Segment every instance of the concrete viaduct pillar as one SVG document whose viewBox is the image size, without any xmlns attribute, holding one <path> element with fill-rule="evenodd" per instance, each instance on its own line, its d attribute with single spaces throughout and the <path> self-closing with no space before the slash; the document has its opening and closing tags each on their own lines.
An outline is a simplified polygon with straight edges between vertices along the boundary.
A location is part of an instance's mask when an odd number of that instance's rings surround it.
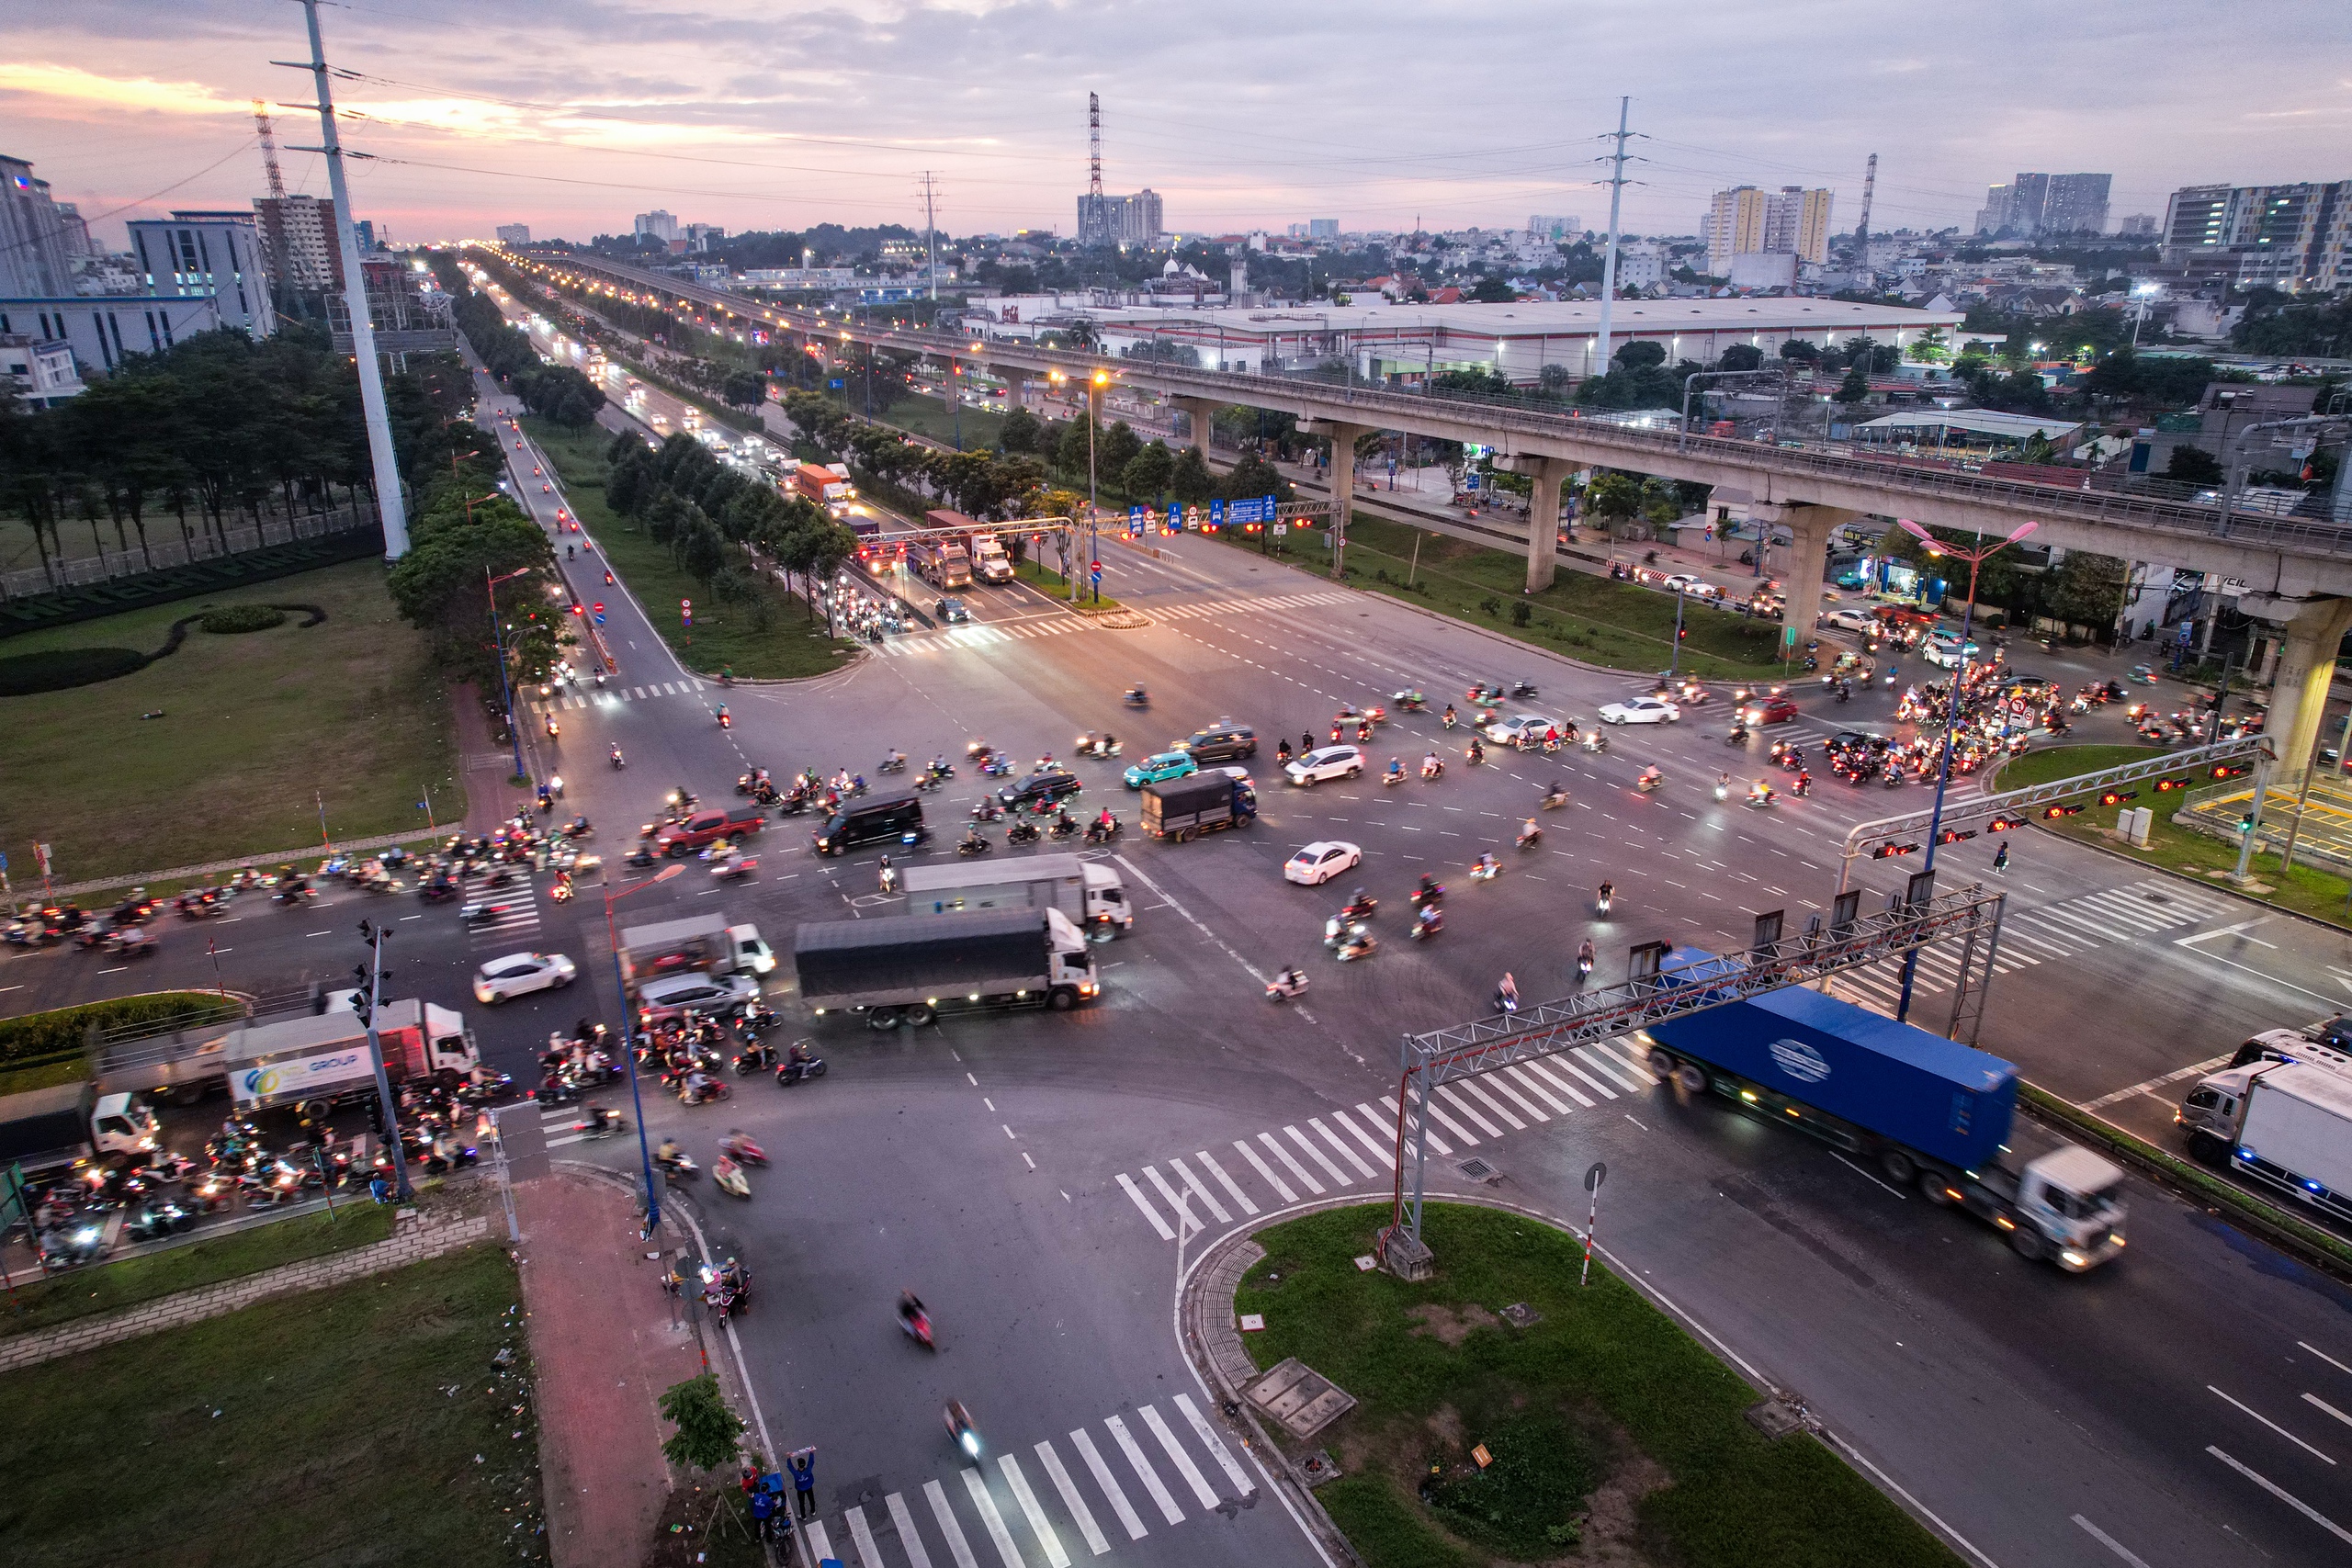
<svg viewBox="0 0 2352 1568">
<path fill-rule="evenodd" d="M 1189 446 L 1199 451 L 1205 462 L 1210 453 L 1212 419 L 1215 410 L 1220 405 L 1215 399 L 1180 396 L 1172 400 L 1176 406 L 1188 416 L 1190 426 Z"/>
<path fill-rule="evenodd" d="M 1032 375 L 1025 369 L 991 366 L 989 370 L 1006 383 L 1008 412 L 1026 407 L 1026 389 Z"/>
<path fill-rule="evenodd" d="M 1540 592 L 1553 584 L 1556 575 L 1558 527 L 1563 483 L 1580 465 L 1565 458 L 1523 453 L 1498 459 L 1507 470 L 1530 476 L 1532 482 L 1526 560 L 1526 592 Z"/>
<path fill-rule="evenodd" d="M 1748 515 L 1759 525 L 1758 549 L 1768 548 L 1773 527 L 1787 527 L 1793 539 L 1784 604 L 1783 656 L 1796 658 L 1806 641 L 1812 638 L 1820 610 L 1831 532 L 1862 514 L 1855 511 L 1796 502 L 1751 502 Z"/>
<path fill-rule="evenodd" d="M 1352 502 L 1355 469 L 1355 443 L 1373 427 L 1333 421 L 1300 419 L 1295 425 L 1300 434 L 1329 437 L 1332 444 L 1332 460 L 1329 472 L 1329 489 L 1332 505 L 1331 525 L 1332 577 L 1343 580 L 1343 558 L 1347 526 Z M 1204 401 L 1201 400 L 1182 400 L 1187 402 Z"/>
<path fill-rule="evenodd" d="M 2352 631 L 2352 599 L 2319 598 L 2308 602 L 2288 619 L 2265 729 L 2273 745 L 2279 768 L 2290 776 L 2309 765 L 2312 757 L 2330 690 L 2337 650 L 2347 631 Z"/>
</svg>

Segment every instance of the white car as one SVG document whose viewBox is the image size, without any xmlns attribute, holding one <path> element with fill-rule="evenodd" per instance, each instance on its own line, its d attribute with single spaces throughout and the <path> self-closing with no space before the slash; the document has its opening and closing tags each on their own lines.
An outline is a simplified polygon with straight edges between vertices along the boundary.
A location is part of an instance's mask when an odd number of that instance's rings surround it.
<svg viewBox="0 0 2352 1568">
<path fill-rule="evenodd" d="M 525 953 L 491 960 L 479 968 L 472 987 L 477 1000 L 486 1006 L 536 991 L 553 989 L 570 985 L 576 977 L 576 966 L 571 959 L 560 954 Z"/>
<path fill-rule="evenodd" d="M 698 972 L 684 972 L 658 977 L 639 987 L 638 999 L 643 1016 L 650 1021 L 668 1021 L 690 1011 L 717 1012 L 759 999 L 762 990 L 757 979 L 740 974 L 718 976 Z"/>
<path fill-rule="evenodd" d="M 1710 597 L 1718 594 L 1720 591 L 1708 581 L 1693 574 L 1677 573 L 1665 578 L 1660 586 L 1668 592 L 1680 592 L 1690 597 Z"/>
<path fill-rule="evenodd" d="M 1621 726 L 1628 724 L 1652 724 L 1678 721 L 1680 716 L 1679 705 L 1653 696 L 1640 696 L 1624 701 L 1608 704 L 1598 709 L 1598 718 L 1604 723 Z"/>
<path fill-rule="evenodd" d="M 1286 881 L 1306 886 L 1317 886 L 1361 863 L 1363 852 L 1357 844 L 1335 840 L 1320 840 L 1306 845 L 1290 858 L 1283 867 Z"/>
<path fill-rule="evenodd" d="M 1299 756 L 1286 766 L 1285 774 L 1293 784 L 1310 786 L 1326 779 L 1352 779 L 1362 775 L 1364 764 L 1362 750 L 1353 745 L 1339 745 L 1321 748 Z"/>
<path fill-rule="evenodd" d="M 1547 734 L 1561 728 L 1558 721 L 1540 715 L 1523 714 L 1506 719 L 1498 717 L 1485 727 L 1484 733 L 1487 739 L 1496 743 L 1521 748 L 1540 744 Z"/>
<path fill-rule="evenodd" d="M 1921 655 L 1928 664 L 1955 669 L 1962 660 L 1961 638 L 1951 635 L 1939 635 L 1929 638 Z M 1964 658 L 1974 661 L 1981 650 L 1973 639 L 1966 642 Z"/>
<path fill-rule="evenodd" d="M 1874 625 L 1872 617 L 1863 611 L 1844 607 L 1827 609 L 1820 615 L 1820 624 L 1829 628 L 1859 633 L 1869 632 Z"/>
</svg>

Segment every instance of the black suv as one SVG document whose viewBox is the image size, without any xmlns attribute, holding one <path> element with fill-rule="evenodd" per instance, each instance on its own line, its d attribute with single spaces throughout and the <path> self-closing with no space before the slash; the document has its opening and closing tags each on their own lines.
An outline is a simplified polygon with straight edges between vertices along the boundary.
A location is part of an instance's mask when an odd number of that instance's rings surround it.
<svg viewBox="0 0 2352 1568">
<path fill-rule="evenodd" d="M 1187 750 L 1198 763 L 1207 764 L 1244 759 L 1254 755 L 1257 746 L 1253 728 L 1224 720 L 1200 730 L 1173 749 Z"/>
<path fill-rule="evenodd" d="M 1078 793 L 1082 788 L 1080 779 L 1068 772 L 1056 769 L 1035 773 L 1000 789 L 997 796 L 1007 808 L 1017 809 L 1056 802 Z"/>
</svg>

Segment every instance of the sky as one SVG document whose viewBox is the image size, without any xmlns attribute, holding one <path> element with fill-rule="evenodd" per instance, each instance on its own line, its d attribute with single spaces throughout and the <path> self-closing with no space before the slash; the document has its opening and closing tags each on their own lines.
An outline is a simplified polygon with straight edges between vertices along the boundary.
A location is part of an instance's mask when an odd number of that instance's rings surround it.
<svg viewBox="0 0 2352 1568">
<path fill-rule="evenodd" d="M 2180 185 L 2352 179 L 2352 6 L 2342 1 L 1976 0 L 1962 7 L 1902 9 L 1860 0 L 1493 0 L 1240 3 L 1237 0 L 356 0 L 320 8 L 348 148 L 355 210 L 400 243 L 487 235 L 495 223 L 526 222 L 537 238 L 628 231 L 633 214 L 657 208 L 734 231 L 922 221 L 924 175 L 933 176 L 939 227 L 955 235 L 1072 226 L 1087 175 L 1087 94 L 1102 95 L 1104 189 L 1159 191 L 1170 230 L 1217 234 L 1335 217 L 1346 231 L 1520 227 L 1535 212 L 1607 224 L 1604 155 L 1623 96 L 1631 97 L 1626 232 L 1691 234 L 1711 190 L 1742 183 L 1832 186 L 1838 231 L 1852 228 L 1869 154 L 1879 154 L 1872 231 L 1970 224 L 1987 187 L 2020 170 L 2113 173 L 2112 215 L 2156 213 Z M 325 194 L 319 122 L 304 73 L 268 63 L 309 57 L 300 6 L 288 0 L 81 0 L 70 6 L 15 7 L 0 67 L 0 152 L 25 158 L 117 248 L 125 219 L 187 208 L 243 208 L 266 187 L 250 100 L 272 103 L 288 189 Z"/>
</svg>

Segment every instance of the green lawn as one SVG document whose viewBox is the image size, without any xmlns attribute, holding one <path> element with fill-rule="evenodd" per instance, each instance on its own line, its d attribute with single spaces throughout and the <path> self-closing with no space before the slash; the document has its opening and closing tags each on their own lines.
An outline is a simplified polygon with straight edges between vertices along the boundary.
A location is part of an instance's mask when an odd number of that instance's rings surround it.
<svg viewBox="0 0 2352 1568">
<path fill-rule="evenodd" d="M 391 1234 L 393 1209 L 372 1203 L 362 1188 L 354 1201 L 338 1196 L 334 1213 L 305 1213 L 275 1220 L 210 1240 L 199 1241 L 30 1282 L 16 1289 L 13 1307 L 0 1307 L 0 1336 L 30 1332 L 78 1317 L 107 1313 L 191 1289 L 386 1239 Z"/>
<path fill-rule="evenodd" d="M 769 602 L 764 630 L 752 606 L 721 605 L 632 519 L 616 514 L 605 502 L 605 451 L 614 437 L 600 426 L 575 429 L 526 415 L 523 425 L 555 466 L 569 502 L 584 528 L 597 540 L 614 569 L 645 606 L 655 626 L 690 669 L 711 674 L 729 666 L 739 678 L 778 679 L 814 676 L 839 668 L 850 656 L 854 645 L 825 637 L 822 619 L 810 619 L 803 604 L 776 592 Z M 695 626 L 687 632 L 677 605 L 683 598 L 695 601 Z"/>
<path fill-rule="evenodd" d="M 1666 670 L 1673 657 L 1676 602 L 1667 594 L 1564 568 L 1552 587 L 1534 596 L 1524 595 L 1525 557 L 1356 513 L 1350 525 L 1345 562 L 1351 585 L 1413 603 L 1603 668 L 1651 672 Z M 1693 604 L 1687 607 L 1680 669 L 1703 678 L 1733 678 L 1779 672 L 1780 624 Z M 1330 560 L 1327 532 L 1295 527 L 1270 553 L 1328 576 Z M 1262 548 L 1257 536 L 1227 532 L 1214 536 L 1237 547 L 1257 552 Z M 1517 604 L 1528 605 L 1529 624 L 1514 625 Z"/>
<path fill-rule="evenodd" d="M 275 1300 L 228 1315 L 0 1377 L 0 1399 L 14 1415 L 0 1432 L 0 1461 L 12 1482 L 0 1500 L 0 1529 L 13 1568 L 80 1568 L 94 1563 L 170 1562 L 180 1568 L 299 1563 L 429 1563 L 441 1568 L 546 1563 L 543 1498 L 526 1359 L 504 1373 L 490 1367 L 502 1347 L 525 1354 L 515 1270 L 502 1247 L 479 1247 L 345 1287 Z"/>
<path fill-rule="evenodd" d="M 2143 851 L 2110 835 L 2122 807 L 2102 807 L 2091 795 L 2073 798 L 2085 806 L 2080 815 L 2051 820 L 2035 817 L 2038 825 L 2064 837 L 2095 843 L 2144 863 L 2215 881 L 2236 869 L 2237 845 L 2176 825 L 2170 818 L 2180 795 L 2158 795 L 2143 782 L 2132 805 L 2154 807 L 2149 844 Z M 2249 863 L 2249 874 L 2261 886 L 2240 890 L 2264 902 L 2335 925 L 2352 927 L 2352 882 L 2334 872 L 2300 862 L 2281 877 L 2278 853 L 2257 851 Z M 2003 767 L 1993 784 L 1996 794 L 2163 755 L 2165 749 L 2132 746 L 2065 746 L 2030 752 Z M 2279 798 L 2275 793 L 2266 809 L 2266 827 L 2277 818 Z M 2199 774 L 2197 787 L 2212 782 Z"/>
<path fill-rule="evenodd" d="M 1024 556 L 1015 566 L 1015 574 L 1018 579 L 1032 584 L 1049 596 L 1065 604 L 1069 604 L 1069 584 L 1067 577 L 1032 556 Z M 1091 583 L 1081 582 L 1080 590 L 1081 597 L 1078 609 L 1109 611 L 1120 608 L 1120 602 L 1107 594 L 1095 595 Z"/>
<path fill-rule="evenodd" d="M 900 399 L 886 412 L 877 412 L 877 421 L 953 446 L 957 439 L 957 416 L 939 397 L 909 397 Z M 1001 432 L 1005 416 L 966 405 L 960 412 L 961 451 L 993 449 Z M 863 401 L 843 402 L 852 412 L 864 415 Z"/>
<path fill-rule="evenodd" d="M 461 819 L 467 806 L 449 699 L 423 636 L 398 619 L 384 587 L 384 565 L 368 559 L 6 639 L 0 656 L 65 648 L 160 649 L 173 622 L 213 605 L 250 603 L 318 605 L 325 622 L 305 627 L 297 615 L 277 628 L 245 635 L 210 635 L 191 625 L 179 651 L 128 676 L 73 690 L 0 699 L 8 787 L 0 794 L 0 844 L 20 889 L 34 874 L 33 840 L 52 843 L 57 880 L 69 882 L 319 844 L 322 804 L 328 830 L 340 839 L 425 829 L 428 789 L 435 822 Z"/>
<path fill-rule="evenodd" d="M 1581 1536 L 1589 1554 L 1702 1568 L 1955 1568 L 1954 1555 L 1818 1441 L 1803 1434 L 1768 1441 L 1742 1415 L 1760 1395 L 1635 1291 L 1596 1264 L 1589 1287 L 1579 1288 L 1577 1238 L 1509 1212 L 1431 1204 L 1423 1229 L 1438 1260 L 1435 1279 L 1413 1285 L 1356 1266 L 1388 1212 L 1359 1207 L 1307 1216 L 1257 1234 L 1268 1252 L 1237 1292 L 1238 1311 L 1264 1314 L 1266 1328 L 1246 1337 L 1260 1367 L 1295 1355 L 1359 1400 L 1358 1409 L 1318 1436 L 1346 1473 L 1317 1494 L 1370 1568 L 1451 1568 L 1568 1557 Z M 1543 1315 L 1531 1329 L 1512 1329 L 1493 1314 L 1522 1302 Z M 1494 1463 L 1481 1472 L 1468 1450 L 1483 1443 Z"/>
</svg>

